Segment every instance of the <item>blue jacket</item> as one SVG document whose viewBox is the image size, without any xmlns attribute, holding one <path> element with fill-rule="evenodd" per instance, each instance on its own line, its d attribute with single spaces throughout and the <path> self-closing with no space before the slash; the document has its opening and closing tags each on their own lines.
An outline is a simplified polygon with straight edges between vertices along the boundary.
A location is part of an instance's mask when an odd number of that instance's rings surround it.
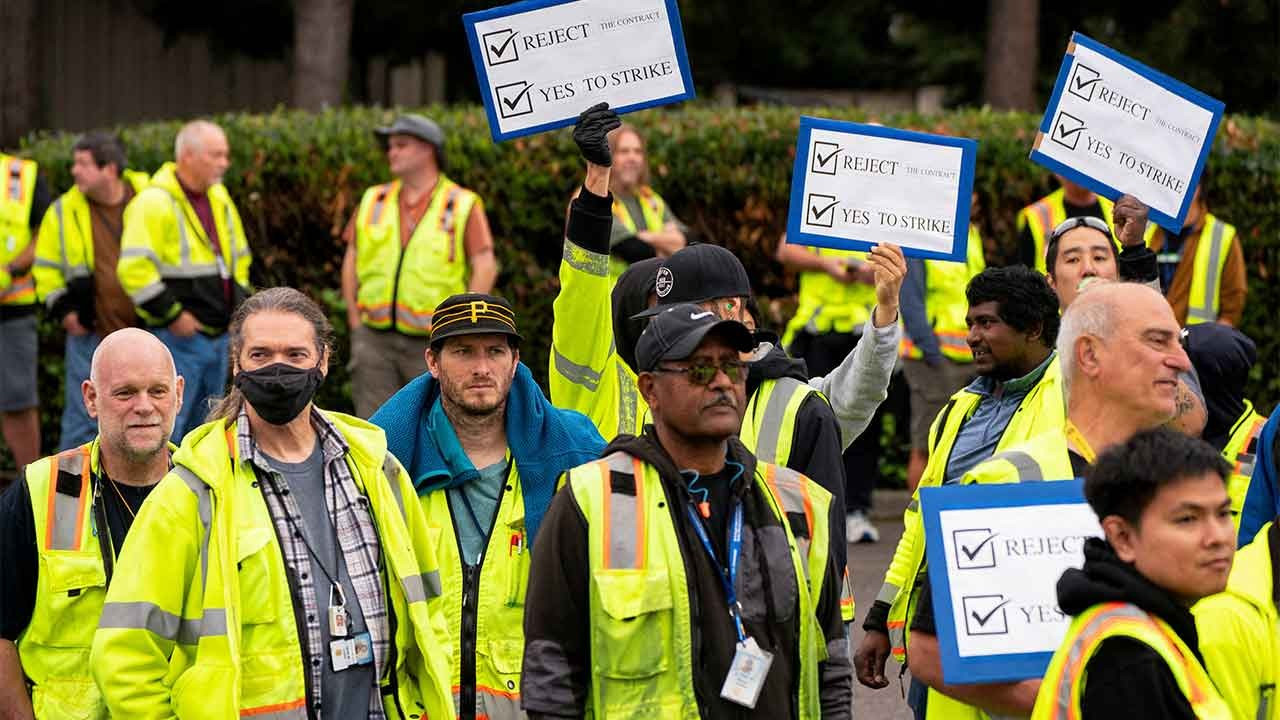
<svg viewBox="0 0 1280 720">
<path fill-rule="evenodd" d="M 1277 492 L 1277 482 L 1280 478 L 1279 458 L 1275 452 L 1277 436 L 1280 431 L 1280 406 L 1276 407 L 1261 431 L 1258 440 L 1255 464 L 1241 514 L 1238 537 L 1238 545 L 1243 546 L 1251 542 L 1263 525 L 1280 515 L 1280 496 Z"/>
</svg>

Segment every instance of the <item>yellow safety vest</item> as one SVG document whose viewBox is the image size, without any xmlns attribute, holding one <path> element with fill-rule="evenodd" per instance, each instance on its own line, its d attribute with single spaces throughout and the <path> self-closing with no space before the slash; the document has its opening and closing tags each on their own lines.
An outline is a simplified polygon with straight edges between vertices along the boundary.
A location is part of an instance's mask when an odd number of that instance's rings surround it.
<svg viewBox="0 0 1280 720">
<path fill-rule="evenodd" d="M 864 325 L 876 304 L 875 287 L 864 283 L 843 283 L 820 271 L 807 271 L 800 273 L 797 310 L 787 326 L 781 342 L 784 347 L 790 346 L 797 333 L 806 332 L 811 334 L 848 333 Z M 867 254 L 863 252 L 814 247 L 808 249 L 820 256 L 865 261 Z"/>
<path fill-rule="evenodd" d="M 930 430 L 928 460 L 917 489 L 903 513 L 904 530 L 876 600 L 889 603 L 888 627 L 893 657 L 906 666 L 910 624 L 913 620 L 924 575 L 925 546 L 923 520 L 919 506 L 920 488 L 942 486 L 956 438 L 964 424 L 972 417 L 983 397 L 978 394 L 962 389 L 955 393 L 934 421 Z M 1043 433 L 1061 430 L 1065 423 L 1060 364 L 1055 356 L 1036 385 L 1027 394 L 1003 431 L 995 449 L 997 456 Z"/>
<path fill-rule="evenodd" d="M 43 219 L 38 233 L 34 274 L 39 299 L 51 308 L 68 292 L 68 283 L 78 279 L 92 277 L 95 268 L 92 223 L 88 201 L 78 187 L 74 186 L 50 206 Z M 137 193 L 147 186 L 150 178 L 145 173 L 125 170 L 122 177 Z"/>
<path fill-rule="evenodd" d="M 1036 269 L 1043 273 L 1047 272 L 1046 254 L 1048 237 L 1055 228 L 1067 219 L 1065 204 L 1065 191 L 1061 187 L 1032 204 L 1020 209 L 1015 222 L 1017 232 L 1021 233 L 1024 227 L 1029 228 L 1035 245 Z M 1105 222 L 1110 229 L 1114 239 L 1115 231 L 1112 216 L 1114 203 L 1101 195 L 1096 195 Z M 1148 236 L 1154 231 L 1154 226 L 1148 226 Z"/>
<path fill-rule="evenodd" d="M 193 429 L 176 455 L 174 470 L 154 489 L 138 514 L 119 562 L 134 572 L 117 574 L 109 590 L 90 658 L 92 671 L 113 716 L 227 719 L 243 716 L 304 719 L 308 717 L 302 653 L 290 587 L 274 525 L 251 463 L 239 457 L 235 426 L 218 420 Z M 433 718 L 449 717 L 453 709 L 447 684 L 448 664 L 439 605 L 440 580 L 425 521 L 406 472 L 387 451 L 382 430 L 355 417 L 324 412 L 350 445 L 346 461 L 377 525 L 386 602 L 393 632 L 378 689 L 389 718 L 418 713 Z"/>
<path fill-rule="evenodd" d="M 950 360 L 959 363 L 973 363 L 972 352 L 967 342 L 968 331 L 966 319 L 968 305 L 966 293 L 968 282 L 986 268 L 981 237 L 978 228 L 971 224 L 969 228 L 967 247 L 966 263 L 932 260 L 924 261 L 926 275 L 925 306 L 929 321 L 938 340 L 941 353 Z M 906 358 L 923 359 L 923 353 L 904 332 L 900 345 L 900 355 Z"/>
<path fill-rule="evenodd" d="M 1255 411 L 1251 402 L 1245 399 L 1245 410 L 1232 427 L 1228 441 L 1222 450 L 1222 456 L 1232 467 L 1232 473 L 1226 484 L 1231 503 L 1234 523 L 1238 531 L 1242 511 L 1254 468 L 1258 439 L 1267 419 Z"/>
<path fill-rule="evenodd" d="M 568 482 L 587 523 L 590 560 L 591 687 L 587 704 L 589 716 L 699 720 L 700 714 L 694 693 L 691 616 L 685 564 L 658 471 L 635 457 L 617 451 L 602 460 L 570 470 Z M 831 495 L 795 471 L 761 462 L 756 465 L 755 487 L 767 498 L 788 539 L 797 582 L 798 608 L 802 618 L 799 645 L 794 650 L 799 660 L 798 705 L 801 720 L 821 718 L 819 664 L 828 657 L 824 636 L 814 613 L 824 580 L 830 534 L 827 524 Z M 796 537 L 786 516 L 794 513 L 806 518 L 808 537 Z M 628 476 L 634 483 L 612 483 L 613 475 Z"/>
<path fill-rule="evenodd" d="M 1280 678 L 1280 618 L 1277 609 L 1274 587 L 1274 560 L 1271 556 L 1269 534 L 1277 531 L 1269 521 L 1256 535 L 1254 541 L 1237 551 L 1225 592 L 1202 599 L 1193 608 L 1205 667 L 1237 720 L 1280 720 L 1280 705 L 1275 702 L 1276 683 Z"/>
<path fill-rule="evenodd" d="M 649 186 L 645 185 L 638 188 L 636 194 L 641 210 L 644 229 L 650 232 L 658 232 L 664 228 L 663 218 L 666 212 L 666 204 L 662 197 Z M 633 235 L 638 232 L 639 227 L 623 202 L 615 196 L 612 206 L 614 221 L 621 223 Z M 615 280 L 630 264 L 611 255 L 610 260 L 610 274 Z"/>
<path fill-rule="evenodd" d="M 475 619 L 475 655 L 464 659 L 461 655 L 460 634 L 463 623 L 464 570 L 447 490 L 434 490 L 420 498 L 440 568 L 444 613 L 452 642 L 451 685 L 455 707 L 460 716 L 462 697 L 467 694 L 461 686 L 461 663 L 474 661 L 475 673 L 474 717 L 492 720 L 516 720 L 521 717 L 519 689 L 524 646 L 523 619 L 531 553 L 527 541 L 523 498 L 518 471 L 512 461 L 481 564 L 477 597 L 470 598 L 468 611 Z"/>
<path fill-rule="evenodd" d="M 1212 213 L 1206 213 L 1199 238 L 1193 266 L 1186 325 L 1216 321 L 1219 315 L 1221 283 L 1232 244 L 1238 238 L 1235 227 L 1218 219 Z"/>
<path fill-rule="evenodd" d="M 31 241 L 30 216 L 34 199 L 38 168 L 34 161 L 24 159 L 0 153 L 0 171 L 4 186 L 0 190 L 0 305 L 9 306 L 31 305 L 36 302 L 35 282 L 30 272 L 11 277 L 6 268 L 8 264 L 22 253 Z"/>
<path fill-rule="evenodd" d="M 1054 654 L 1036 699 L 1032 720 L 1075 720 L 1081 717 L 1081 704 L 1087 680 L 1086 669 L 1088 663 L 1104 640 L 1114 637 L 1123 637 L 1138 641 L 1152 649 L 1165 660 L 1177 684 L 1188 700 L 1197 718 L 1204 720 L 1230 720 L 1232 716 L 1229 709 L 1195 655 L 1166 622 L 1130 604 L 1114 602 L 1095 605 L 1074 618 L 1060 647 Z M 1136 716 L 1140 716 L 1144 708 L 1132 708 Z"/>
<path fill-rule="evenodd" d="M 407 246 L 402 247 L 398 198 L 401 188 L 400 180 L 367 189 L 360 203 L 356 221 L 356 270 L 358 281 L 357 302 L 363 323 L 374 329 L 394 329 L 404 334 L 421 336 L 430 334 L 432 312 L 444 298 L 466 291 L 469 266 L 465 250 L 466 227 L 470 214 L 479 201 L 477 194 L 440 175 L 425 213 L 415 228 Z"/>
</svg>

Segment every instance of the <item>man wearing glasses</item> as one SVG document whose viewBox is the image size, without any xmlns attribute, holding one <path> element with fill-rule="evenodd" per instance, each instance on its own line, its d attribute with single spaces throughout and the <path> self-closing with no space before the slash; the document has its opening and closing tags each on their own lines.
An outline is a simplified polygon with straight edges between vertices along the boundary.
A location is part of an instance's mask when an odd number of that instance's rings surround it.
<svg viewBox="0 0 1280 720">
<path fill-rule="evenodd" d="M 746 366 L 740 357 L 756 345 L 746 326 L 696 305 L 684 303 L 662 308 L 642 334 L 636 348 L 639 390 L 649 408 L 652 423 L 641 436 L 620 435 L 604 450 L 604 459 L 572 469 L 544 518 L 529 577 L 522 701 L 529 718 L 597 716 L 850 718 L 852 681 L 839 604 L 841 579 L 827 527 L 831 495 L 799 473 L 758 459 L 736 438 L 746 404 Z"/>
</svg>

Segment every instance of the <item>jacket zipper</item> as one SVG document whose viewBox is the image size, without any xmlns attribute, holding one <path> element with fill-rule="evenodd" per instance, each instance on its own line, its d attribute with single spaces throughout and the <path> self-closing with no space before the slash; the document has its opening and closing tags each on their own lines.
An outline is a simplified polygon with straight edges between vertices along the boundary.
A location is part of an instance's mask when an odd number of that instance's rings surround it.
<svg viewBox="0 0 1280 720">
<path fill-rule="evenodd" d="M 503 479 L 490 525 L 490 531 L 486 538 L 476 565 L 468 566 L 451 501 L 448 502 L 450 518 L 463 576 L 463 590 L 460 617 L 459 716 L 463 720 L 475 720 L 477 696 L 476 650 L 477 640 L 479 583 L 493 529 L 502 506 L 510 470 L 508 467 L 508 475 Z"/>
</svg>

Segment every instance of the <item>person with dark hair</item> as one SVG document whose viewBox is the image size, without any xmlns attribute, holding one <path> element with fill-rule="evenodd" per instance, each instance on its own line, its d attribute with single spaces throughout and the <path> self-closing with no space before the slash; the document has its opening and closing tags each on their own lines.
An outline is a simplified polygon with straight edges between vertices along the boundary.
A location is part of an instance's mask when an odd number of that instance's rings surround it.
<svg viewBox="0 0 1280 720">
<path fill-rule="evenodd" d="M 36 244 L 35 277 L 37 295 L 66 333 L 64 364 L 64 400 L 59 448 L 65 450 L 80 446 L 94 437 L 97 428 L 80 400 L 81 384 L 88 378 L 90 361 L 101 338 L 119 329 L 140 325 L 133 303 L 120 284 L 116 269 L 121 253 L 124 209 L 149 180 L 147 174 L 127 169 L 126 153 L 118 137 L 97 132 L 84 135 L 73 144 L 71 172 L 75 184 L 54 203 L 42 222 Z"/>
<path fill-rule="evenodd" d="M 432 309 L 447 297 L 467 292 L 490 293 L 499 274 L 492 236 L 480 196 L 444 175 L 445 133 L 437 123 L 418 114 L 406 114 L 373 132 L 384 149 L 393 181 L 368 188 L 344 230 L 345 249 L 341 285 L 351 337 L 353 401 L 357 415 L 367 418 L 393 394 L 420 374 L 432 324 Z"/>
<path fill-rule="evenodd" d="M 1226 588 L 1236 542 L 1225 481 L 1231 469 L 1212 446 L 1165 427 L 1142 431 L 1102 452 L 1084 472 L 1084 495 L 1101 523 L 1105 537 L 1085 540 L 1083 568 L 1065 570 L 1057 585 L 1058 605 L 1074 618 L 1041 683 L 1031 720 L 1110 720 L 1127 717 L 1154 717 L 1171 720 L 1233 717 L 1206 670 L 1191 605 Z"/>
<path fill-rule="evenodd" d="M 404 718 L 407 713 L 450 718 L 455 710 L 448 682 L 448 643 L 433 605 L 439 595 L 439 573 L 431 534 L 407 472 L 387 449 L 383 430 L 357 418 L 317 408 L 312 399 L 327 374 L 333 350 L 333 332 L 323 309 L 296 289 L 276 287 L 252 295 L 237 308 L 228 327 L 235 386 L 207 423 L 192 430 L 173 458 L 173 467 L 139 510 L 107 594 L 89 658 L 92 673 L 112 717 L 220 717 L 252 716 Z"/>
<path fill-rule="evenodd" d="M 531 554 L 542 521 L 563 471 L 597 458 L 605 443 L 587 417 L 551 406 L 520 357 L 516 313 L 504 298 L 474 293 L 451 296 L 436 306 L 425 360 L 427 369 L 375 412 L 369 420 L 386 431 L 389 450 L 404 463 L 418 492 L 439 561 L 444 613 L 452 644 L 451 680 L 458 703 L 459 719 L 517 720 L 521 717 L 519 688 L 524 641 L 521 631 Z"/>
<path fill-rule="evenodd" d="M 955 484 L 969 470 L 990 456 L 1045 432 L 1062 430 L 1064 414 L 1059 367 L 1054 350 L 1060 323 L 1057 299 L 1042 274 L 1020 265 L 1003 268 L 988 268 L 967 283 L 967 339 L 979 378 L 953 395 L 934 421 L 929 434 L 929 458 L 919 484 L 904 514 L 904 531 L 885 577 L 885 583 L 863 624 L 866 634 L 854 658 L 859 681 L 871 688 L 883 688 L 889 683 L 883 671 L 889 654 L 905 665 L 908 659 L 906 635 L 917 630 L 910 610 L 930 600 L 923 586 L 925 547 L 923 518 L 919 510 L 919 488 Z M 926 708 L 957 702 L 930 690 L 913 680 L 910 703 L 923 718 Z M 933 717 L 943 716 L 938 708 Z"/>
<path fill-rule="evenodd" d="M 1113 202 L 1058 174 L 1053 174 L 1060 187 L 1046 196 L 1021 209 L 1014 220 L 1018 235 L 1019 263 L 1041 272 L 1046 272 L 1046 252 L 1047 238 L 1053 229 L 1068 219 L 1090 217 L 1097 219 L 1108 225 L 1112 222 Z"/>
</svg>

